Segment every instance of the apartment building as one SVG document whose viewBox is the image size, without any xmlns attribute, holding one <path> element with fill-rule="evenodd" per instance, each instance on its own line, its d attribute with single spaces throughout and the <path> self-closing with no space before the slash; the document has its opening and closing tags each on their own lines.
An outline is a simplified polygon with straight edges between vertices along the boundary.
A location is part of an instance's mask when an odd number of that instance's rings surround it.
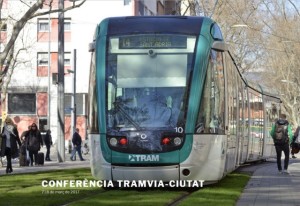
<svg viewBox="0 0 300 206">
<path fill-rule="evenodd" d="M 15 43 L 15 52 L 19 51 L 17 57 L 17 63 L 11 76 L 7 91 L 5 104 L 0 105 L 0 111 L 2 119 L 6 114 L 12 117 L 17 125 L 20 135 L 33 122 L 37 123 L 41 131 L 51 128 L 53 139 L 56 141 L 58 120 L 57 116 L 57 99 L 58 95 L 57 88 L 58 58 L 58 14 L 54 13 L 49 15 L 40 16 L 31 20 L 25 27 L 20 34 L 18 39 Z M 76 66 L 76 125 L 80 130 L 80 134 L 84 138 L 86 137 L 87 125 L 86 111 L 90 60 L 90 54 L 88 51 L 88 45 L 91 41 L 97 24 L 104 18 L 112 16 L 165 15 L 176 14 L 177 0 L 171 0 L 167 1 L 161 0 L 103 0 L 91 1 L 87 0 L 81 7 L 69 11 L 64 14 L 64 49 L 65 97 L 65 141 L 71 138 L 71 116 L 72 108 L 71 101 L 73 81 L 73 76 L 72 69 Z M 0 34 L 0 49 L 2 51 L 10 36 L 15 19 L 19 19 L 34 1 L 25 0 L 21 1 L 15 0 L 4 0 L 0 14 L 2 24 Z M 65 0 L 64 5 L 65 9 L 74 3 L 78 4 L 79 0 Z M 58 8 L 58 0 L 54 0 L 52 4 L 52 9 Z M 46 5 L 49 0 L 46 0 L 45 5 L 40 11 L 46 11 L 50 8 Z M 74 52 L 76 49 L 76 65 L 74 64 Z"/>
</svg>

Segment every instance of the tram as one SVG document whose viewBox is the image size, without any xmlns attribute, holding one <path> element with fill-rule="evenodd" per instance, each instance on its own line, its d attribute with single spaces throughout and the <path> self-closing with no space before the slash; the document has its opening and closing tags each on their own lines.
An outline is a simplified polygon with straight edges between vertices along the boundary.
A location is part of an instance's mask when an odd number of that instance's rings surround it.
<svg viewBox="0 0 300 206">
<path fill-rule="evenodd" d="M 128 17 L 113 17 L 105 19 L 97 26 L 93 41 L 90 45 L 91 59 L 88 104 L 88 135 L 91 145 L 91 170 L 95 179 L 116 181 L 121 180 L 160 180 L 164 181 L 179 180 L 204 180 L 208 184 L 218 181 L 241 165 L 247 162 L 263 160 L 275 154 L 272 138 L 269 134 L 272 122 L 279 116 L 280 101 L 275 92 L 260 85 L 249 82 L 240 74 L 217 23 L 206 17 L 168 16 L 132 16 Z"/>
</svg>

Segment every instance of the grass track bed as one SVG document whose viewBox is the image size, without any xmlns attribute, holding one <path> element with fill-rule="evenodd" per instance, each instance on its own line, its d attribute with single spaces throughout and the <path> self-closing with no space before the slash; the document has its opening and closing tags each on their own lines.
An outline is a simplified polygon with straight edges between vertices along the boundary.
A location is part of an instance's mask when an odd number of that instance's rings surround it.
<svg viewBox="0 0 300 206">
<path fill-rule="evenodd" d="M 8 175 L 0 177 L 0 206 L 5 205 L 13 206 L 24 205 L 22 206 L 43 205 L 63 205 L 68 204 L 73 206 L 80 205 L 109 205 L 136 206 L 142 205 L 145 206 L 155 206 L 172 205 L 173 202 L 182 196 L 188 194 L 187 189 L 154 188 L 148 189 L 143 188 L 141 189 L 114 189 L 106 190 L 96 187 L 79 187 L 73 188 L 69 187 L 42 187 L 42 180 L 94 180 L 90 173 L 90 169 L 86 168 L 84 169 L 72 169 L 26 174 Z M 183 199 L 178 205 L 182 206 L 189 205 L 212 205 L 233 206 L 240 195 L 243 189 L 251 176 L 245 174 L 235 173 L 229 175 L 217 184 L 210 186 L 205 186 L 201 189 L 194 192 L 186 198 Z"/>
</svg>

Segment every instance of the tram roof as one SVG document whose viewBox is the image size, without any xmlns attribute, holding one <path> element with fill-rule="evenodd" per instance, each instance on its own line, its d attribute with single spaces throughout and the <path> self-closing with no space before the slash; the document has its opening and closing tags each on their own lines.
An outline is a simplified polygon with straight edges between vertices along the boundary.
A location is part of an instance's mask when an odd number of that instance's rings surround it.
<svg viewBox="0 0 300 206">
<path fill-rule="evenodd" d="M 132 33 L 138 33 L 142 31 L 145 33 L 150 32 L 159 32 L 178 33 L 180 30 L 180 33 L 184 33 L 192 35 L 199 34 L 200 32 L 203 20 L 206 19 L 212 22 L 214 21 L 206 17 L 182 16 L 128 16 L 124 17 L 110 17 L 105 20 L 109 21 L 108 34 L 112 35 L 117 34 L 128 33 L 129 31 Z"/>
</svg>

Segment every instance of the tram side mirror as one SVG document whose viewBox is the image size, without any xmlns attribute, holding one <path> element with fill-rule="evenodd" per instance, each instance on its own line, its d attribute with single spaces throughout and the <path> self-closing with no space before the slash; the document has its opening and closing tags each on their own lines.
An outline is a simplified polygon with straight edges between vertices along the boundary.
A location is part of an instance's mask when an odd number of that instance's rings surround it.
<svg viewBox="0 0 300 206">
<path fill-rule="evenodd" d="M 213 49 L 220 51 L 228 51 L 229 49 L 228 48 L 228 44 L 225 43 L 220 41 L 215 41 L 212 46 L 212 50 Z"/>
<path fill-rule="evenodd" d="M 93 43 L 89 43 L 89 52 L 94 52 L 95 50 L 95 42 L 91 42 Z"/>
</svg>

